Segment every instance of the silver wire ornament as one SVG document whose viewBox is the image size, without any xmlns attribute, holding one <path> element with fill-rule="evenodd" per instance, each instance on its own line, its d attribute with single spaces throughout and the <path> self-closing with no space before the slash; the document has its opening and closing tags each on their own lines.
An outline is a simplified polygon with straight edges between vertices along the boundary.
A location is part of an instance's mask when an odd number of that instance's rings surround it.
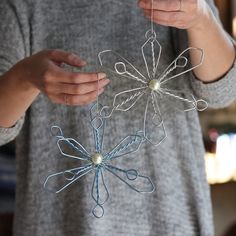
<svg viewBox="0 0 236 236">
<path fill-rule="evenodd" d="M 44 182 L 44 188 L 55 193 L 59 193 L 66 189 L 71 185 L 76 182 L 84 176 L 93 171 L 94 175 L 91 191 L 92 198 L 95 202 L 95 205 L 92 211 L 93 215 L 97 218 L 103 217 L 104 213 L 104 208 L 103 206 L 109 198 L 110 194 L 107 186 L 105 182 L 104 173 L 105 171 L 111 174 L 122 182 L 126 184 L 129 188 L 138 193 L 152 193 L 155 189 L 154 185 L 149 177 L 142 175 L 135 169 L 122 169 L 111 164 L 113 160 L 126 156 L 139 150 L 140 146 L 143 141 L 143 137 L 137 134 L 133 135 L 129 135 L 126 137 L 110 151 L 107 153 L 103 153 L 103 140 L 105 124 L 104 120 L 98 117 L 94 111 L 95 106 L 94 105 L 90 111 L 90 122 L 93 130 L 95 146 L 94 153 L 89 153 L 84 146 L 72 138 L 64 137 L 63 133 L 60 127 L 56 126 L 52 126 L 51 130 L 53 135 L 57 137 L 57 145 L 62 155 L 66 157 L 82 161 L 82 165 L 78 167 L 68 169 L 49 175 Z M 57 178 L 63 178 L 63 183 L 61 184 L 57 183 Z M 58 184 L 58 186 L 53 186 Z"/>
<path fill-rule="evenodd" d="M 129 61 L 113 50 L 106 50 L 102 51 L 97 55 L 101 66 L 116 75 L 116 79 L 126 78 L 137 82 L 139 86 L 135 88 L 119 92 L 114 96 L 112 106 L 104 106 L 100 112 L 100 117 L 107 118 L 111 117 L 114 111 L 121 111 L 126 112 L 130 110 L 142 99 L 146 96 L 146 103 L 143 121 L 143 133 L 145 138 L 153 145 L 159 145 L 167 137 L 164 124 L 158 102 L 163 102 L 166 98 L 176 109 L 180 105 L 180 110 L 187 111 L 196 110 L 201 111 L 205 110 L 208 106 L 207 102 L 202 99 L 196 99 L 193 94 L 190 93 L 183 90 L 171 89 L 170 82 L 193 70 L 202 64 L 204 56 L 203 50 L 199 48 L 190 47 L 185 50 L 159 75 L 157 75 L 158 66 L 160 61 L 162 51 L 162 47 L 157 38 L 153 23 L 153 0 L 152 1 L 152 6 L 151 29 L 146 32 L 146 41 L 141 47 L 141 52 L 146 70 L 146 76 L 142 73 Z M 189 58 L 189 54 L 190 52 L 198 54 L 199 61 L 195 65 L 191 65 Z M 162 140 L 155 140 L 155 133 L 160 131 L 162 129 L 164 133 Z M 108 115 L 103 114 L 108 113 Z"/>
</svg>

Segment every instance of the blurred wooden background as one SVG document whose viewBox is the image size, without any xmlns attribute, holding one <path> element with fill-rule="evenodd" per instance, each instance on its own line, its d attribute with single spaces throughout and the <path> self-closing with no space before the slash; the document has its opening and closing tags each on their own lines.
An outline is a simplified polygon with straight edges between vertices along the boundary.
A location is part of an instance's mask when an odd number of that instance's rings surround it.
<svg viewBox="0 0 236 236">
<path fill-rule="evenodd" d="M 235 201 L 236 195 L 236 185 L 235 181 L 230 183 L 213 185 L 211 187 L 211 191 L 213 207 L 215 228 L 215 236 L 236 236 L 236 205 Z M 224 109 L 217 110 L 209 109 L 205 112 L 201 114 L 201 119 L 205 125 L 212 123 L 227 123 L 236 124 L 236 102 L 229 107 Z M 233 36 L 233 17 L 236 19 L 236 0 L 214 0 L 219 10 L 220 16 L 225 29 Z M 236 38 L 236 25 L 234 27 L 234 35 Z M 207 132 L 204 129 L 208 126 L 203 127 L 203 131 Z M 234 24 L 236 24 L 236 20 L 235 20 Z"/>
<path fill-rule="evenodd" d="M 231 8 L 232 4 L 231 1 L 227 0 L 215 0 L 215 2 L 219 10 L 221 18 L 221 20 L 226 30 L 230 33 L 232 33 L 232 17 Z"/>
</svg>

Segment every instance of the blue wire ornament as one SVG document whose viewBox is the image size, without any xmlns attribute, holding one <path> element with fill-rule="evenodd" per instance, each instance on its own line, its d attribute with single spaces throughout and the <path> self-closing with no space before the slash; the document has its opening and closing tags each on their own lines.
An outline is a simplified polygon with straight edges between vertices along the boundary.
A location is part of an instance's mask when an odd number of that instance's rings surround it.
<svg viewBox="0 0 236 236">
<path fill-rule="evenodd" d="M 92 199 L 95 201 L 95 205 L 92 211 L 93 215 L 97 218 L 103 217 L 104 213 L 104 208 L 103 206 L 109 198 L 110 194 L 104 178 L 104 171 L 109 173 L 124 183 L 131 189 L 138 193 L 152 193 L 155 189 L 154 185 L 149 177 L 142 175 L 135 169 L 123 169 L 112 165 L 112 160 L 126 156 L 139 150 L 141 143 L 142 145 L 143 139 L 139 134 L 129 135 L 126 137 L 108 153 L 103 153 L 103 141 L 105 121 L 97 116 L 93 117 L 93 107 L 90 111 L 90 122 L 93 130 L 95 146 L 95 152 L 91 154 L 85 148 L 85 147 L 74 139 L 65 137 L 60 127 L 56 126 L 51 127 L 52 134 L 57 137 L 57 145 L 62 155 L 66 157 L 78 160 L 82 160 L 83 164 L 79 167 L 68 169 L 49 175 L 44 182 L 44 188 L 57 193 L 61 192 L 90 172 L 94 172 L 94 177 L 91 190 Z M 63 177 L 64 183 L 56 188 L 50 188 L 50 182 L 54 182 L 58 177 Z M 69 151 L 64 151 L 63 145 L 65 145 L 69 150 L 74 151 L 77 155 L 72 155 Z"/>
</svg>

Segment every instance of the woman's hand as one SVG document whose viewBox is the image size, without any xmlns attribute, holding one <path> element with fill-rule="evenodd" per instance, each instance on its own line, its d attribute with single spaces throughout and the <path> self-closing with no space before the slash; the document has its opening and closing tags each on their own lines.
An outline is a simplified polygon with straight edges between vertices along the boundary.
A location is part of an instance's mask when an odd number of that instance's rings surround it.
<svg viewBox="0 0 236 236">
<path fill-rule="evenodd" d="M 101 94 L 104 90 L 104 88 L 109 82 L 104 73 L 90 73 L 70 72 L 65 70 L 60 67 L 62 63 L 77 67 L 83 67 L 86 63 L 74 54 L 59 50 L 44 50 L 19 62 L 11 69 L 12 77 L 18 77 L 18 81 L 43 93 L 53 102 L 56 103 L 70 105 L 86 105 L 96 100 L 98 94 Z"/>
<path fill-rule="evenodd" d="M 29 107 L 41 91 L 53 102 L 68 105 L 83 105 L 91 103 L 96 100 L 98 94 L 102 93 L 105 87 L 109 82 L 104 73 L 88 73 L 70 72 L 65 70 L 60 66 L 64 63 L 76 67 L 83 67 L 86 63 L 74 54 L 59 50 L 45 50 L 26 58 L 19 62 L 4 74 L 0 76 L 0 127 L 11 127 L 16 123 Z"/>
<path fill-rule="evenodd" d="M 156 23 L 161 25 L 174 27 L 187 30 L 188 40 L 189 47 L 197 47 L 203 49 L 204 53 L 204 60 L 201 66 L 194 69 L 194 72 L 197 78 L 205 82 L 212 82 L 220 78 L 227 73 L 227 71 L 231 68 L 235 58 L 235 49 L 230 39 L 214 15 L 206 0 L 153 0 L 153 21 Z M 145 16 L 151 19 L 152 13 L 152 0 L 139 0 L 139 5 L 144 11 Z M 199 55 L 190 52 L 191 64 L 196 65 L 199 60 Z"/>
<path fill-rule="evenodd" d="M 204 23 L 204 21 L 209 15 L 210 10 L 208 5 L 205 0 L 153 0 L 153 21 L 156 23 L 161 25 L 175 27 L 181 29 L 188 29 L 197 27 Z M 151 19 L 152 0 L 139 0 L 139 6 L 143 9 L 144 13 L 147 18 Z"/>
</svg>

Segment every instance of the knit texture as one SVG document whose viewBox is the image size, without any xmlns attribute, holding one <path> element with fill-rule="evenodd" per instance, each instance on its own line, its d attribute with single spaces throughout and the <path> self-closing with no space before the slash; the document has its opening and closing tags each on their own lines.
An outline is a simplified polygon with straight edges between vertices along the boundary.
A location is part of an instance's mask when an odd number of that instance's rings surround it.
<svg viewBox="0 0 236 236">
<path fill-rule="evenodd" d="M 93 206 L 90 193 L 93 178 L 92 174 L 85 177 L 65 191 L 58 195 L 45 192 L 42 183 L 47 174 L 64 169 L 70 165 L 70 160 L 64 159 L 59 159 L 60 155 L 55 142 L 50 135 L 50 125 L 56 124 L 61 125 L 65 135 L 77 139 L 88 147 L 93 145 L 92 137 L 89 133 L 91 128 L 86 120 L 89 107 L 71 107 L 56 105 L 51 102 L 41 93 L 26 113 L 23 127 L 23 118 L 14 127 L 7 129 L 0 128 L 0 144 L 6 143 L 14 138 L 21 131 L 16 140 L 17 148 L 17 176 L 16 209 L 14 229 L 14 236 L 78 236 L 99 236 L 103 235 L 114 236 L 126 235 L 131 236 L 198 236 L 214 236 L 209 188 L 206 179 L 204 160 L 204 149 L 197 111 L 185 112 L 180 112 L 165 104 L 160 104 L 160 109 L 163 114 L 168 138 L 157 148 L 146 144 L 135 154 L 129 158 L 116 160 L 119 166 L 137 168 L 144 174 L 150 176 L 156 187 L 156 191 L 151 194 L 141 195 L 133 192 L 108 174 L 105 177 L 111 196 L 105 207 L 105 216 L 101 219 L 95 219 L 90 212 Z M 137 1 L 129 0 L 72 0 L 68 1 L 56 0 L 52 1 L 46 0 L 35 1 L 31 0 L 0 0 L 0 70 L 2 74 L 20 60 L 46 48 L 58 48 L 76 53 L 86 60 L 88 65 L 84 70 L 90 71 L 99 70 L 97 55 L 101 50 L 110 49 L 117 50 L 127 58 L 131 57 L 140 70 L 145 70 L 144 65 L 140 58 L 140 47 L 145 40 L 144 35 L 150 25 L 137 6 Z M 219 81 L 209 84 L 205 84 L 197 80 L 190 74 L 183 76 L 182 80 L 175 79 L 174 86 L 193 92 L 196 96 L 206 99 L 211 107 L 219 107 L 226 106 L 236 98 L 236 64 L 230 71 Z M 107 124 L 107 133 L 105 137 L 108 146 L 113 145 L 133 128 L 139 128 L 139 122 L 142 117 L 144 104 L 140 102 L 133 112 L 123 113 L 118 113 Z M 186 32 L 160 26 L 155 26 L 158 39 L 163 47 L 162 58 L 158 70 L 163 71 L 176 56 L 180 48 L 187 48 Z M 208 1 L 216 15 L 217 13 L 213 1 Z"/>
</svg>

